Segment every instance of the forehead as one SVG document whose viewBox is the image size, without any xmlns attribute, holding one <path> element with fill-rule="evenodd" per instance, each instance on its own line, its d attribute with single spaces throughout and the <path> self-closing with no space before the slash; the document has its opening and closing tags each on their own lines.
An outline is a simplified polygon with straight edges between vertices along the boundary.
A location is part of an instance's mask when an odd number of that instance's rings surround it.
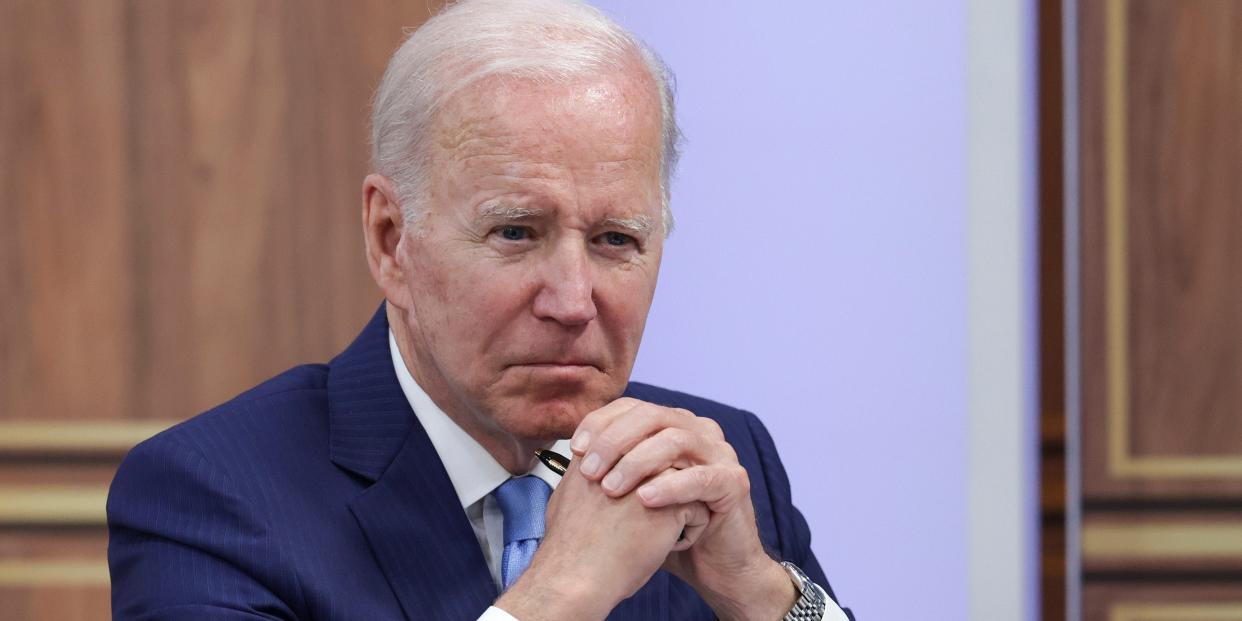
<svg viewBox="0 0 1242 621">
<path fill-rule="evenodd" d="M 611 163 L 647 167 L 656 165 L 660 157 L 661 133 L 660 108 L 652 81 L 644 72 L 618 71 L 610 74 L 586 76 L 562 83 L 543 83 L 526 79 L 498 76 L 485 78 L 454 94 L 443 106 L 434 125 L 435 159 L 463 162 L 478 158 L 508 158 L 517 163 L 524 159 L 531 162 L 604 165 Z"/>
</svg>

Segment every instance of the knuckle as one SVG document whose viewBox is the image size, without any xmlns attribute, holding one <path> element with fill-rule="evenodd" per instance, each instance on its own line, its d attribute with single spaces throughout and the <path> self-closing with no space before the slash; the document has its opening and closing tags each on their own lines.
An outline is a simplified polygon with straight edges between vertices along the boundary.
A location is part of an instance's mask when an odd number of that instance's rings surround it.
<svg viewBox="0 0 1242 621">
<path fill-rule="evenodd" d="M 668 429 L 666 435 L 668 441 L 678 454 L 685 452 L 689 447 L 691 443 L 691 435 L 683 430 L 679 429 Z"/>
<path fill-rule="evenodd" d="M 714 420 L 709 418 L 700 418 L 699 424 L 704 433 L 716 439 L 723 439 L 724 435 L 723 431 L 719 424 Z"/>
<path fill-rule="evenodd" d="M 694 481 L 697 486 L 701 488 L 707 488 L 711 487 L 716 478 L 712 469 L 704 467 L 699 467 L 691 470 Z"/>
<path fill-rule="evenodd" d="M 616 432 L 610 429 L 604 429 L 592 442 L 590 448 L 590 452 L 599 454 L 604 457 L 611 456 L 615 451 L 619 441 L 616 437 Z"/>
<path fill-rule="evenodd" d="M 656 406 L 645 403 L 635 407 L 632 414 L 642 418 L 647 424 L 658 424 L 663 418 L 663 413 L 661 409 Z"/>
<path fill-rule="evenodd" d="M 734 483 L 738 488 L 748 492 L 750 487 L 750 482 L 749 475 L 745 468 L 739 465 L 730 467 L 730 473 Z"/>
<path fill-rule="evenodd" d="M 633 408 L 643 403 L 645 403 L 635 398 L 626 396 L 616 400 L 617 403 Z"/>
<path fill-rule="evenodd" d="M 589 429 L 596 426 L 605 419 L 605 415 L 602 409 L 597 409 L 586 414 L 579 423 L 579 428 L 584 428 Z"/>
</svg>

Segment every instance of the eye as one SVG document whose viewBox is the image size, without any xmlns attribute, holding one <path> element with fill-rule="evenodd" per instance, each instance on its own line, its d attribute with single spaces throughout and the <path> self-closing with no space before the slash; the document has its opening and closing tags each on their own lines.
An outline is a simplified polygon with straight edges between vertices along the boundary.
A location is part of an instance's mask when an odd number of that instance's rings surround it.
<svg viewBox="0 0 1242 621">
<path fill-rule="evenodd" d="M 507 225 L 497 228 L 494 232 L 507 241 L 521 241 L 530 238 L 530 230 L 526 227 Z"/>
<path fill-rule="evenodd" d="M 617 232 L 613 231 L 602 234 L 600 238 L 606 245 L 618 247 L 634 244 L 635 240 L 632 236 Z"/>
</svg>

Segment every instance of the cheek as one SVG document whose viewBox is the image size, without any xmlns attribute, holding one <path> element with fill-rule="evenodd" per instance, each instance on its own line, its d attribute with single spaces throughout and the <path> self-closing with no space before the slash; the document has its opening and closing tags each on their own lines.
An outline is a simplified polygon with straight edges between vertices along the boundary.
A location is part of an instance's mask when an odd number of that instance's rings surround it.
<svg viewBox="0 0 1242 621">
<path fill-rule="evenodd" d="M 600 281 L 596 289 L 601 314 L 610 322 L 613 338 L 620 342 L 628 343 L 635 347 L 640 340 L 653 296 L 656 282 L 654 272 L 642 270 L 633 270 L 612 275 Z"/>
<path fill-rule="evenodd" d="M 446 258 L 429 259 L 419 266 L 425 277 L 412 284 L 412 294 L 416 299 L 423 298 L 421 305 L 426 313 L 429 337 L 440 340 L 452 339 L 454 350 L 471 357 L 477 356 L 479 348 L 485 348 L 522 308 L 525 288 L 521 273 L 507 273 L 497 266 L 473 257 L 454 257 L 446 252 Z"/>
</svg>

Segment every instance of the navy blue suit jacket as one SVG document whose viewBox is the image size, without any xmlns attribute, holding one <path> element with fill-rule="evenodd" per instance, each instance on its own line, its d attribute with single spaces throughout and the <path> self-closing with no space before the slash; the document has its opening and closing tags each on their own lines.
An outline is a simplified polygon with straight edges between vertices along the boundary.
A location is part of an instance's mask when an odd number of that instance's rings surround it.
<svg viewBox="0 0 1242 621">
<path fill-rule="evenodd" d="M 382 306 L 352 345 L 328 364 L 293 368 L 224 404 L 141 443 L 126 457 L 113 481 L 108 501 L 109 547 L 113 614 L 116 619 L 298 619 L 303 620 L 476 619 L 498 596 L 474 532 L 437 455 L 404 396 L 393 369 L 387 339 L 388 326 Z M 684 408 L 718 421 L 750 476 L 761 539 L 773 555 L 794 562 L 827 589 L 827 582 L 810 549 L 809 526 L 790 502 L 789 484 L 770 437 L 753 414 L 688 395 L 634 382 L 626 394 L 651 402 Z M 609 619 L 650 620 L 713 619 L 712 612 L 686 583 L 659 571 L 640 591 L 617 607 Z"/>
</svg>

